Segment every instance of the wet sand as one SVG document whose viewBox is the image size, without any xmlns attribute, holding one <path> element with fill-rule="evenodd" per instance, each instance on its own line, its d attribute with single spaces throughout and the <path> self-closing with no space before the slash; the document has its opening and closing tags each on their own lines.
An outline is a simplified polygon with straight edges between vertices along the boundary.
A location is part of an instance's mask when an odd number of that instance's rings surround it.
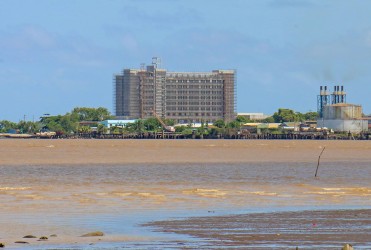
<svg viewBox="0 0 371 250">
<path fill-rule="evenodd" d="M 49 140 L 23 139 L 1 139 L 0 144 L 0 165 L 54 165 L 67 164 L 71 165 L 80 164 L 113 164 L 136 163 L 225 163 L 248 162 L 315 162 L 323 147 L 327 147 L 320 161 L 371 161 L 371 141 L 329 141 L 305 140 L 301 141 L 293 140 L 277 140 L 273 141 L 265 140 Z"/>
<path fill-rule="evenodd" d="M 371 207 L 371 188 L 370 184 L 371 168 L 371 141 L 325 141 L 211 140 L 36 140 L 0 139 L 0 241 L 11 247 L 25 247 L 13 243 L 30 233 L 39 236 L 57 234 L 58 238 L 50 238 L 48 242 L 31 241 L 30 250 L 34 246 L 66 246 L 88 248 L 111 249 L 113 245 L 103 246 L 101 242 L 123 244 L 128 248 L 141 249 L 181 248 L 187 245 L 190 249 L 202 247 L 204 235 L 211 226 L 203 226 L 205 221 L 216 221 L 209 215 L 248 214 L 240 220 L 249 223 L 251 214 L 260 211 L 269 212 L 253 224 L 256 230 L 276 221 L 280 216 L 271 212 L 280 211 L 334 209 L 319 216 L 329 217 L 329 226 L 336 222 L 335 218 L 354 214 L 351 209 L 339 214 L 334 210 L 367 208 Z M 175 240 L 168 234 L 153 233 L 146 227 L 142 228 L 137 226 L 146 222 L 180 217 L 184 218 L 207 215 L 207 219 L 199 218 L 193 223 L 204 228 L 204 232 L 185 232 L 190 235 L 202 238 L 188 239 L 186 235 L 180 236 Z M 267 241 L 272 242 L 277 240 L 276 234 L 262 234 L 253 241 L 257 246 Z M 224 216 L 221 230 L 229 233 L 237 217 Z M 103 237 L 86 239 L 78 236 L 92 231 L 102 231 L 107 234 Z M 313 178 L 319 154 L 324 146 L 326 148 L 321 158 L 319 178 Z M 313 211 L 302 213 L 292 225 L 299 223 L 302 215 L 306 223 L 312 220 Z M 172 228 L 162 224 L 164 231 L 175 232 L 181 227 L 188 227 L 186 223 L 178 226 Z M 288 239 L 295 237 L 290 224 L 284 224 Z M 315 244 L 326 244 L 327 239 L 320 236 Z M 343 242 L 345 231 L 337 235 L 339 244 Z M 216 235 L 212 240 L 225 239 L 220 235 Z M 237 248 L 244 242 L 233 241 Z M 355 219 L 350 224 L 359 225 Z M 253 235 L 260 234 L 258 230 Z"/>
<path fill-rule="evenodd" d="M 213 248 L 227 248 L 231 247 L 236 248 L 261 249 L 295 249 L 296 246 L 300 249 L 340 249 L 346 243 L 353 245 L 355 249 L 370 249 L 371 245 L 371 209 L 367 210 L 349 210 L 327 211 L 311 211 L 268 213 L 256 213 L 240 215 L 204 217 L 199 217 L 182 220 L 164 221 L 149 223 L 145 225 L 151 227 L 155 230 L 165 231 L 169 233 L 185 234 L 202 239 L 202 247 L 206 249 Z"/>
</svg>

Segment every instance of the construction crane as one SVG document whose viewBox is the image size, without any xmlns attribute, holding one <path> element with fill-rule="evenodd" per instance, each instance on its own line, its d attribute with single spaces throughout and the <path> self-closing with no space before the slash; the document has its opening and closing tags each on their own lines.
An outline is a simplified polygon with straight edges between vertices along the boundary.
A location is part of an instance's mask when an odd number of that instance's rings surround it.
<svg viewBox="0 0 371 250">
<path fill-rule="evenodd" d="M 153 110 L 152 109 L 153 114 L 155 117 L 159 122 L 164 129 L 168 132 L 175 132 L 175 128 L 172 126 L 167 126 L 160 117 L 161 116 L 158 116 L 156 112 Z"/>
</svg>

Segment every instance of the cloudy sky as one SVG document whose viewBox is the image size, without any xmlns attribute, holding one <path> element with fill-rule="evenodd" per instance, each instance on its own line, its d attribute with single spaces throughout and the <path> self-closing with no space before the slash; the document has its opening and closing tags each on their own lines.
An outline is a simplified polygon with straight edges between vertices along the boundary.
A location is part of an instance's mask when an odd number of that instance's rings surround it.
<svg viewBox="0 0 371 250">
<path fill-rule="evenodd" d="M 316 110 L 316 99 L 320 85 L 344 85 L 348 94 L 347 99 L 348 103 L 362 104 L 365 114 L 371 113 L 370 95 L 371 91 L 371 1 L 355 0 L 328 0 L 324 1 L 296 0 L 103 0 L 78 0 L 74 1 L 46 0 L 0 0 L 0 118 L 17 122 L 26 116 L 26 120 L 38 119 L 42 114 L 64 114 L 76 107 L 106 107 L 113 112 L 113 74 L 120 72 L 123 68 L 139 68 L 141 63 L 150 64 L 153 56 L 161 57 L 163 67 L 170 71 L 209 71 L 215 69 L 237 69 L 238 112 L 262 112 L 270 114 L 282 107 L 304 112 Z"/>
</svg>

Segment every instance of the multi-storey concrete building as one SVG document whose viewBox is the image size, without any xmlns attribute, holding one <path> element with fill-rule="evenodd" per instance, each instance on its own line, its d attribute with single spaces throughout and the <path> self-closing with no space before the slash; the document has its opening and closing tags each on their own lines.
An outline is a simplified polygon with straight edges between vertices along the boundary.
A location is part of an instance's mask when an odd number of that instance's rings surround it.
<svg viewBox="0 0 371 250">
<path fill-rule="evenodd" d="M 115 76 L 115 112 L 116 116 L 132 119 L 154 117 L 153 111 L 162 118 L 171 119 L 181 123 L 208 122 L 212 122 L 219 119 L 230 121 L 235 118 L 236 94 L 236 79 L 234 70 L 214 70 L 211 72 L 168 72 L 164 69 L 159 68 L 155 59 L 152 65 L 141 69 L 124 69 L 122 74 Z"/>
</svg>

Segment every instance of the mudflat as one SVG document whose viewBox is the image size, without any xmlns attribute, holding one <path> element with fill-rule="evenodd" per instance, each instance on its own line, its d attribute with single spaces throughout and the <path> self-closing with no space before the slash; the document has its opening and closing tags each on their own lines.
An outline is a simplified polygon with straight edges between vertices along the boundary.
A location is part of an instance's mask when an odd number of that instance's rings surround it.
<svg viewBox="0 0 371 250">
<path fill-rule="evenodd" d="M 323 147 L 327 147 L 320 161 L 334 162 L 341 161 L 371 161 L 371 141 L 329 141 L 305 140 L 301 141 L 295 140 L 171 140 L 96 140 L 92 139 L 52 140 L 22 139 L 0 139 L 0 165 L 61 165 L 66 164 L 70 165 L 139 163 L 225 163 L 248 162 L 316 162 Z"/>
<path fill-rule="evenodd" d="M 357 249 L 369 249 L 371 242 L 371 231 L 370 227 L 371 219 L 371 209 L 366 210 L 308 211 L 283 212 L 273 213 L 257 213 L 226 216 L 202 217 L 198 217 L 181 220 L 165 221 L 161 221 L 145 224 L 158 230 L 180 234 L 187 234 L 202 239 L 202 245 L 205 249 L 218 247 L 219 248 L 230 248 L 228 247 L 240 248 L 245 247 L 249 249 L 294 249 L 297 247 L 300 249 L 340 249 L 346 243 L 350 243 Z"/>
</svg>

